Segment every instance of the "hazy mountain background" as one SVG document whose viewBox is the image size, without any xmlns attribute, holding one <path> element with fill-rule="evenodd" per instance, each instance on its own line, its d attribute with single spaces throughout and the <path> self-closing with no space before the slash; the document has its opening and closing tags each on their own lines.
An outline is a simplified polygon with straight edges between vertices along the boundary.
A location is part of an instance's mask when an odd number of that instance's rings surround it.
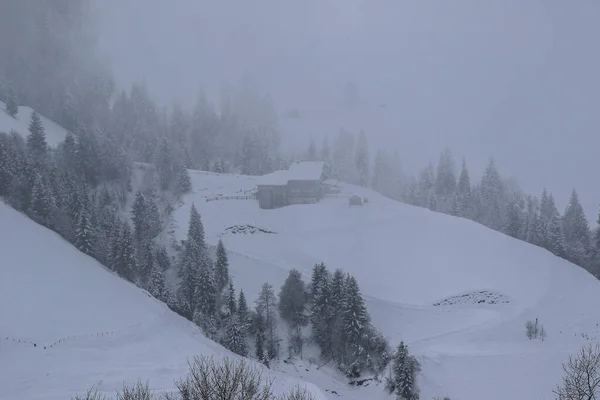
<svg viewBox="0 0 600 400">
<path fill-rule="evenodd" d="M 236 81 L 246 73 L 271 95 L 280 112 L 297 107 L 302 118 L 299 122 L 282 120 L 285 146 L 307 146 L 310 137 L 332 136 L 343 126 L 367 131 L 371 147 L 398 147 L 407 172 L 414 173 L 430 160 L 436 161 L 440 150 L 448 144 L 457 157 L 465 155 L 472 170 L 482 170 L 489 156 L 493 154 L 503 174 L 516 176 L 527 191 L 539 194 L 544 185 L 555 194 L 560 209 L 564 210 L 571 188 L 577 187 L 590 221 L 596 221 L 600 192 L 597 182 L 600 117 L 598 94 L 600 90 L 600 54 L 597 41 L 600 36 L 600 2 L 589 0 L 573 2 L 539 0 L 490 2 L 464 0 L 449 2 L 418 2 L 339 0 L 216 2 L 200 0 L 104 0 L 91 2 L 100 32 L 99 43 L 115 74 L 118 83 L 124 87 L 144 78 L 157 101 L 167 104 L 175 100 L 191 108 L 201 87 L 215 98 L 226 81 Z M 359 103 L 353 110 L 343 105 L 343 91 L 347 82 L 356 83 Z"/>
</svg>

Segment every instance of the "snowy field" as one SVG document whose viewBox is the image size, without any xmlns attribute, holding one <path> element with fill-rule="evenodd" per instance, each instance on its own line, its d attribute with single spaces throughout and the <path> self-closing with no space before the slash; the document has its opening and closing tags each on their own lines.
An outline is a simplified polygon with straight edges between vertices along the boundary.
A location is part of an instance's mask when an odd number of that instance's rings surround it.
<svg viewBox="0 0 600 400">
<path fill-rule="evenodd" d="M 202 216 L 209 243 L 214 244 L 221 237 L 230 253 L 231 269 L 237 286 L 243 288 L 251 301 L 255 298 L 262 283 L 268 280 L 277 287 L 282 283 L 289 269 L 297 268 L 308 281 L 313 263 L 324 261 L 330 269 L 340 268 L 355 275 L 367 300 L 373 322 L 395 345 L 403 339 L 423 363 L 423 371 L 419 382 L 424 399 L 447 395 L 455 399 L 553 399 L 552 390 L 561 377 L 561 362 L 586 342 L 600 337 L 600 313 L 596 306 L 600 300 L 600 283 L 584 270 L 559 258 L 544 250 L 488 229 L 473 222 L 398 203 L 365 189 L 344 184 L 341 195 L 325 199 L 318 204 L 295 205 L 273 210 L 261 210 L 255 200 L 205 200 L 218 196 L 229 196 L 252 189 L 256 178 L 196 172 L 192 174 L 194 190 L 176 216 L 179 238 L 185 238 L 190 205 L 194 202 Z M 545 326 L 548 336 L 545 341 L 526 339 L 525 322 L 536 317 Z M 361 207 L 348 207 L 348 197 L 352 194 L 368 197 L 369 202 Z M 233 234 L 232 227 L 247 227 Z"/>
<path fill-rule="evenodd" d="M 0 202 L 0 400 L 64 400 L 77 393 L 83 393 L 94 384 L 101 391 L 111 395 L 126 381 L 132 383 L 138 379 L 149 380 L 151 387 L 159 391 L 174 389 L 174 380 L 183 377 L 187 371 L 187 360 L 195 355 L 236 356 L 203 336 L 199 329 L 138 288 L 111 273 L 95 261 L 77 250 L 54 233 L 36 224 Z M 282 393 L 300 382 L 288 374 L 264 371 L 276 379 L 275 390 Z M 301 383 L 313 391 L 322 400 L 319 389 L 307 383 Z"/>
<path fill-rule="evenodd" d="M 0 101 L 0 131 L 8 133 L 13 130 L 25 137 L 28 135 L 29 131 L 28 129 L 33 109 L 26 106 L 18 106 L 18 114 L 13 118 L 5 111 L 6 107 L 4 102 Z M 47 143 L 51 146 L 56 146 L 59 142 L 63 141 L 67 133 L 65 129 L 46 117 L 40 115 L 40 118 L 45 130 Z"/>
<path fill-rule="evenodd" d="M 342 193 L 315 204 L 290 206 L 274 210 L 261 210 L 253 196 L 257 177 L 190 171 L 194 190 L 175 213 L 177 238 L 185 238 L 191 204 L 195 203 L 202 217 L 209 244 L 215 245 L 221 237 L 227 248 L 236 289 L 243 289 L 252 303 L 266 280 L 278 290 L 291 268 L 297 268 L 308 281 L 313 264 L 324 261 L 330 269 L 341 268 L 357 277 L 375 325 L 396 345 L 403 339 L 424 366 L 419 379 L 422 400 L 444 395 L 459 400 L 553 399 L 552 389 L 562 375 L 561 362 L 590 340 L 600 339 L 600 283 L 585 271 L 547 252 L 469 221 L 397 203 L 365 189 L 342 184 Z M 197 354 L 236 357 L 202 335 L 197 327 L 174 314 L 143 291 L 117 277 L 54 234 L 0 202 L 0 399 L 65 399 L 94 385 L 110 395 L 126 381 L 147 380 L 156 390 L 171 390 L 174 380 L 186 374 L 187 360 Z M 281 363 L 266 372 L 276 378 L 276 390 L 283 391 L 300 382 L 314 391 L 318 399 L 390 399 L 378 383 L 354 388 L 329 365 L 320 369 L 306 360 L 292 365 Z M 0 111 L 0 128 L 26 134 L 31 110 L 21 106 L 17 120 Z M 544 325 L 548 335 L 545 341 L 526 339 L 525 322 L 537 318 Z M 62 140 L 66 131 L 43 119 L 50 145 Z M 363 207 L 348 207 L 348 198 L 352 193 L 370 199 Z"/>
</svg>

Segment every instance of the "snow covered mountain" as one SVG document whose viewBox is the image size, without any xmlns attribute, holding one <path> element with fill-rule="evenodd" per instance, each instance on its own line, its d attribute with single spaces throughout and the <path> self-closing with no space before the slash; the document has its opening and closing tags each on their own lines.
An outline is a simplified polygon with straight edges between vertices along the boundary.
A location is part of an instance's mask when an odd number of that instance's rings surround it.
<svg viewBox="0 0 600 400">
<path fill-rule="evenodd" d="M 393 346 L 404 340 L 424 364 L 419 383 L 424 399 L 445 395 L 460 399 L 549 399 L 562 374 L 561 362 L 586 342 L 600 337 L 600 314 L 596 306 L 600 300 L 600 283 L 586 271 L 541 249 L 491 230 L 473 222 L 398 203 L 366 189 L 343 184 L 341 194 L 311 205 L 295 205 L 273 210 L 261 210 L 255 200 L 244 200 L 242 196 L 254 188 L 256 178 L 232 175 L 192 172 L 194 190 L 176 216 L 179 226 L 178 237 L 185 238 L 190 205 L 194 203 L 202 215 L 208 241 L 214 245 L 221 236 L 230 255 L 231 269 L 235 281 L 253 300 L 265 280 L 279 287 L 290 268 L 297 268 L 307 280 L 314 263 L 322 261 L 331 269 L 340 268 L 356 276 L 367 301 L 374 325 L 390 338 Z M 538 318 L 548 334 L 545 340 L 529 340 L 524 332 L 526 322 Z M 354 193 L 369 199 L 363 207 L 348 207 L 348 196 Z"/>
<path fill-rule="evenodd" d="M 323 261 L 330 269 L 340 268 L 357 277 L 375 327 L 382 331 L 394 346 L 403 340 L 424 366 L 418 382 L 423 400 L 445 395 L 455 399 L 551 399 L 553 387 L 562 376 L 561 362 L 588 341 L 600 339 L 600 283 L 584 270 L 545 251 L 469 221 L 401 204 L 364 188 L 341 184 L 341 193 L 316 203 L 263 211 L 252 197 L 257 177 L 190 171 L 193 189 L 175 215 L 177 239 L 185 239 L 191 204 L 195 204 L 201 215 L 209 244 L 215 245 L 220 237 L 226 246 L 236 289 L 243 289 L 250 303 L 254 302 L 263 282 L 270 282 L 278 290 L 291 268 L 297 268 L 308 281 L 313 264 Z M 205 337 L 199 329 L 138 288 L 110 272 L 54 234 L 0 202 L 0 399 L 63 399 L 94 386 L 111 394 L 125 381 L 148 380 L 152 388 L 168 391 L 186 371 L 188 358 L 198 354 L 237 357 Z M 269 372 L 276 380 L 276 390 L 283 391 L 300 381 L 320 398 L 351 399 L 390 399 L 380 384 L 352 388 L 340 374 L 330 367 L 319 368 L 307 358 L 295 364 L 276 363 Z M 0 111 L 0 130 L 26 133 L 32 109 L 21 106 L 16 119 Z M 546 340 L 529 340 L 525 333 L 525 322 L 537 319 L 546 328 Z M 57 144 L 67 132 L 42 117 L 49 144 Z M 370 200 L 361 207 L 348 207 L 348 198 L 353 193 Z"/>
<path fill-rule="evenodd" d="M 196 355 L 237 357 L 219 345 L 207 339 L 195 325 L 170 311 L 166 306 L 132 284 L 116 276 L 91 258 L 78 251 L 56 234 L 37 224 L 0 202 L 0 400 L 39 399 L 64 400 L 77 393 L 83 393 L 94 385 L 102 392 L 112 395 L 124 382 L 149 381 L 151 387 L 161 391 L 174 389 L 174 380 L 183 377 L 187 370 L 187 361 Z M 275 391 L 282 392 L 298 383 L 297 379 L 279 373 L 269 372 L 276 380 Z M 318 395 L 318 389 L 302 382 Z"/>
</svg>

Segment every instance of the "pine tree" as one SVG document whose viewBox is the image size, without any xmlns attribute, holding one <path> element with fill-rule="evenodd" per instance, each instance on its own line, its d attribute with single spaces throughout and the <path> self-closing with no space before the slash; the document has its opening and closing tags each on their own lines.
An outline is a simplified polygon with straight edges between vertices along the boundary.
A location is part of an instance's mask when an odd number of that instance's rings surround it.
<svg viewBox="0 0 600 400">
<path fill-rule="evenodd" d="M 127 222 L 124 222 L 122 231 L 120 237 L 120 241 L 118 245 L 119 249 L 118 250 L 117 261 L 115 264 L 115 271 L 122 277 L 130 281 L 134 280 L 134 274 L 137 269 L 136 254 L 133 237 L 130 226 Z"/>
<path fill-rule="evenodd" d="M 266 359 L 264 350 L 265 334 L 266 327 L 265 326 L 265 322 L 263 314 L 262 314 L 257 311 L 253 323 L 254 327 L 253 329 L 255 333 L 255 345 L 256 357 L 260 362 Z"/>
<path fill-rule="evenodd" d="M 162 142 L 159 150 L 156 162 L 155 162 L 157 171 L 159 175 L 159 183 L 161 190 L 165 191 L 169 189 L 174 178 L 173 157 L 171 146 L 167 138 L 165 137 Z"/>
<path fill-rule="evenodd" d="M 140 261 L 138 265 L 138 278 L 140 283 L 142 287 L 146 287 L 150 284 L 151 276 L 154 270 L 157 269 L 157 264 L 155 256 L 154 249 L 150 241 L 146 241 L 141 247 L 138 253 L 138 256 Z"/>
<path fill-rule="evenodd" d="M 438 209 L 443 212 L 450 210 L 452 195 L 455 193 L 457 184 L 456 179 L 455 164 L 454 159 L 449 149 L 446 146 L 440 155 L 437 170 L 435 185 L 435 193 L 438 200 Z"/>
<path fill-rule="evenodd" d="M 367 187 L 369 183 L 369 157 L 367 139 L 365 132 L 361 130 L 359 134 L 358 139 L 356 150 L 355 161 L 355 167 L 358 172 L 358 183 L 360 186 Z"/>
<path fill-rule="evenodd" d="M 330 322 L 331 332 L 330 347 L 333 358 L 339 362 L 343 360 L 345 356 L 344 333 L 344 311 L 346 308 L 346 304 L 345 275 L 341 269 L 336 269 L 331 279 L 330 292 L 329 314 L 332 318 Z"/>
<path fill-rule="evenodd" d="M 293 328 L 305 325 L 307 321 L 306 314 L 307 295 L 304 282 L 302 281 L 301 274 L 298 270 L 292 269 L 281 288 L 279 295 L 279 311 L 282 318 L 285 321 Z"/>
<path fill-rule="evenodd" d="M 593 239 L 591 261 L 591 265 L 592 273 L 598 278 L 600 278 L 600 211 L 597 218 L 597 226 L 595 230 Z"/>
<path fill-rule="evenodd" d="M 82 211 L 79 215 L 79 219 L 77 224 L 76 239 L 76 247 L 84 253 L 93 257 L 94 255 L 94 247 L 92 227 L 90 221 L 87 211 Z"/>
<path fill-rule="evenodd" d="M 518 204 L 517 200 L 514 196 L 509 203 L 507 207 L 507 211 L 506 224 L 504 228 L 504 233 L 515 238 L 521 238 L 521 234 L 523 229 L 523 216 Z"/>
<path fill-rule="evenodd" d="M 313 268 L 309 296 L 310 314 L 309 319 L 312 326 L 312 333 L 316 343 L 319 345 L 323 356 L 328 356 L 331 350 L 329 346 L 330 343 L 331 333 L 329 301 L 330 297 L 330 282 L 329 273 L 324 263 L 318 263 Z"/>
<path fill-rule="evenodd" d="M 166 286 L 164 272 L 158 263 L 154 263 L 150 276 L 149 291 L 155 298 L 168 304 L 170 295 L 168 290 Z"/>
<path fill-rule="evenodd" d="M 589 224 L 579 200 L 577 192 L 573 189 L 570 200 L 563 217 L 563 225 L 565 241 L 569 258 L 574 262 L 580 265 L 586 265 L 591 252 L 591 241 Z"/>
<path fill-rule="evenodd" d="M 162 271 L 167 271 L 171 266 L 171 260 L 165 248 L 166 247 L 160 246 L 156 252 L 156 260 Z"/>
<path fill-rule="evenodd" d="M 229 316 L 232 316 L 237 314 L 237 304 L 236 295 L 232 280 L 229 281 L 229 286 L 226 300 L 227 310 Z"/>
<path fill-rule="evenodd" d="M 430 204 L 430 200 L 432 193 L 434 189 L 435 177 L 435 173 L 431 162 L 425 169 L 421 171 L 418 184 L 417 193 L 416 205 L 422 207 L 428 207 Z"/>
<path fill-rule="evenodd" d="M 27 137 L 27 146 L 29 153 L 34 159 L 38 161 L 45 159 L 48 149 L 45 132 L 39 115 L 37 112 L 33 111 L 31 115 L 31 120 L 29 126 L 29 133 Z"/>
<path fill-rule="evenodd" d="M 481 182 L 480 190 L 483 209 L 482 222 L 485 225 L 495 230 L 499 230 L 504 226 L 502 210 L 503 188 L 499 173 L 498 172 L 494 160 L 490 159 Z"/>
<path fill-rule="evenodd" d="M 343 311 L 344 325 L 344 340 L 346 347 L 346 352 L 347 360 L 356 360 L 361 356 L 364 350 L 362 346 L 362 342 L 365 331 L 369 325 L 370 319 L 361 293 L 356 279 L 352 275 L 347 275 L 345 285 L 345 302 Z"/>
<path fill-rule="evenodd" d="M 176 181 L 176 194 L 181 195 L 189 193 L 192 189 L 191 179 L 188 171 L 186 167 L 182 164 L 176 167 L 177 172 Z"/>
<path fill-rule="evenodd" d="M 242 324 L 236 315 L 232 315 L 232 317 L 228 319 L 226 326 L 225 337 L 225 347 L 231 351 L 241 356 L 246 357 L 248 353 L 248 348 L 246 336 L 244 328 L 243 329 Z"/>
<path fill-rule="evenodd" d="M 16 94 L 15 90 L 11 87 L 8 88 L 8 93 L 6 101 L 6 111 L 11 117 L 16 118 L 16 117 L 18 113 L 18 103 Z"/>
<path fill-rule="evenodd" d="M 197 311 L 205 318 L 214 318 L 216 315 L 217 291 L 214 277 L 210 265 L 206 264 L 200 268 L 198 279 L 198 284 L 195 295 L 197 300 Z"/>
<path fill-rule="evenodd" d="M 217 246 L 216 257 L 215 270 L 215 274 L 217 289 L 218 293 L 222 293 L 227 286 L 230 279 L 229 274 L 228 261 L 227 254 L 225 248 L 221 239 L 220 238 Z"/>
<path fill-rule="evenodd" d="M 50 220 L 52 211 L 54 207 L 53 196 L 52 192 L 51 192 L 41 176 L 40 173 L 36 173 L 32 189 L 30 209 L 28 213 L 33 220 L 45 226 L 52 228 L 52 225 Z"/>
<path fill-rule="evenodd" d="M 323 144 L 321 150 L 320 156 L 320 160 L 329 164 L 331 163 L 331 152 L 328 139 L 326 136 L 323 140 Z"/>
<path fill-rule="evenodd" d="M 317 151 L 315 143 L 313 139 L 311 137 L 309 144 L 309 145 L 306 156 L 306 160 L 309 161 L 317 161 L 318 156 L 317 155 Z"/>
<path fill-rule="evenodd" d="M 237 306 L 237 311 L 240 321 L 245 324 L 248 322 L 249 314 L 249 312 L 245 296 L 243 290 L 240 290 Z"/>
<path fill-rule="evenodd" d="M 420 366 L 417 360 L 412 356 L 408 352 L 407 346 L 401 341 L 393 357 L 392 374 L 386 383 L 386 387 L 390 393 L 390 394 L 395 393 L 398 400 L 419 400 L 419 395 L 416 385 L 416 377 L 420 370 Z"/>
<path fill-rule="evenodd" d="M 276 357 L 278 353 L 277 348 L 278 339 L 276 335 L 276 320 L 277 300 L 272 286 L 268 283 L 264 283 L 258 298 L 256 301 L 256 311 L 262 318 L 264 322 L 267 344 L 267 353 L 270 360 Z"/>
<path fill-rule="evenodd" d="M 564 237 L 562 225 L 560 221 L 558 213 L 553 215 L 548 228 L 549 237 L 548 240 L 548 249 L 557 256 L 565 258 L 567 255 Z"/>
</svg>

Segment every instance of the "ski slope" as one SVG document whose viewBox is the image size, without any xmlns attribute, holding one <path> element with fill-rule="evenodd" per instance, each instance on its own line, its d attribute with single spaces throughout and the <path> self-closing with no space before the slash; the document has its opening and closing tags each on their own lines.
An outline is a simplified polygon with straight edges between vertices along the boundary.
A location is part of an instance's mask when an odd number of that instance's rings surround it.
<svg viewBox="0 0 600 400">
<path fill-rule="evenodd" d="M 126 382 L 149 381 L 151 387 L 160 391 L 174 389 L 174 380 L 186 375 L 188 358 L 198 355 L 237 357 L 207 338 L 193 324 L 173 313 L 165 306 L 140 289 L 116 276 L 92 259 L 77 250 L 56 234 L 42 227 L 0 202 L 0 399 L 5 400 L 65 400 L 96 385 L 99 390 L 112 396 Z M 300 382 L 296 378 L 270 371 L 265 372 L 276 379 L 275 390 L 281 393 Z M 316 387 L 302 383 L 315 393 L 318 399 L 324 398 Z"/>
<path fill-rule="evenodd" d="M 254 300 L 263 281 L 269 281 L 278 288 L 291 268 L 299 269 L 307 281 L 314 263 L 324 261 L 330 269 L 340 268 L 355 275 L 367 300 L 373 323 L 389 337 L 394 346 L 403 339 L 421 360 L 424 369 L 419 379 L 423 399 L 447 395 L 454 399 L 553 399 L 552 389 L 560 380 L 562 372 L 561 362 L 586 342 L 600 338 L 600 283 L 583 269 L 556 257 L 542 249 L 491 230 L 473 222 L 398 203 L 365 189 L 343 184 L 342 194 L 308 205 L 295 205 L 273 210 L 260 210 L 256 200 L 245 200 L 242 195 L 255 187 L 257 178 L 192 171 L 193 191 L 176 214 L 179 238 L 185 238 L 190 206 L 194 202 L 202 216 L 208 242 L 215 245 L 220 236 L 229 252 L 232 274 L 236 283 Z M 545 341 L 526 339 L 525 322 L 536 317 L 545 326 L 548 336 Z M 370 199 L 363 207 L 349 207 L 347 197 L 355 193 Z"/>
<path fill-rule="evenodd" d="M 29 132 L 29 125 L 33 109 L 27 106 L 18 106 L 18 114 L 13 118 L 5 111 L 6 109 L 5 103 L 0 100 L 0 132 L 4 132 L 9 133 L 13 130 L 25 137 Z M 45 130 L 47 145 L 54 146 L 63 141 L 67 133 L 65 129 L 46 117 L 40 115 L 41 121 Z"/>
</svg>

